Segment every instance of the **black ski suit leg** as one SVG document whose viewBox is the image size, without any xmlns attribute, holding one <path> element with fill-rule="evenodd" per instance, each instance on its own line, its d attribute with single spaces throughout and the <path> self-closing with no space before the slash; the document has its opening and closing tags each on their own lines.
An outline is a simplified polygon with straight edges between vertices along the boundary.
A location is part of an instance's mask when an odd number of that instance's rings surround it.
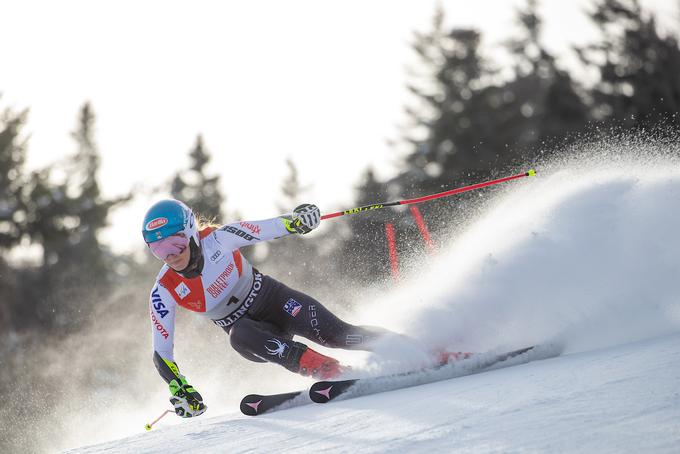
<svg viewBox="0 0 680 454">
<path fill-rule="evenodd" d="M 246 359 L 257 362 L 273 362 L 281 365 L 292 371 L 297 372 L 299 365 L 299 358 L 306 348 L 303 344 L 292 341 L 292 335 L 288 335 L 282 332 L 280 328 L 272 324 L 245 316 L 236 322 L 229 331 L 231 346 Z"/>
<path fill-rule="evenodd" d="M 274 289 L 267 302 L 267 308 L 261 315 L 263 320 L 280 327 L 287 333 L 304 337 L 318 344 L 333 348 L 364 350 L 371 350 L 371 344 L 383 336 L 391 333 L 390 331 L 376 327 L 353 325 L 340 319 L 315 299 L 310 296 L 286 286 L 277 281 Z"/>
<path fill-rule="evenodd" d="M 375 327 L 352 325 L 341 320 L 315 299 L 301 292 L 292 289 L 270 277 L 265 275 L 262 282 L 262 291 L 247 314 L 229 327 L 223 329 L 229 333 L 231 346 L 246 359 L 257 362 L 271 362 L 279 364 L 294 372 L 299 371 L 299 359 L 307 349 L 307 345 L 292 340 L 294 335 L 301 336 L 326 347 L 363 350 L 371 350 L 371 344 L 382 336 L 392 334 L 390 331 Z"/>
</svg>

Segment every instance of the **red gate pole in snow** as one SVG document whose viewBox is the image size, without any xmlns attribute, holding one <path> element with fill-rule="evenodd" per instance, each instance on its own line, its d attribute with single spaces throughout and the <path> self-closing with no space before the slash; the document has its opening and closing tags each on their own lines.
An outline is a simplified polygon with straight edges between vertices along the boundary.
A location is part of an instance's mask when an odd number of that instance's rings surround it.
<svg viewBox="0 0 680 454">
<path fill-rule="evenodd" d="M 422 237 L 426 245 L 429 254 L 434 256 L 435 250 L 434 244 L 430 236 L 429 231 L 417 206 L 415 205 L 411 205 L 410 208 L 411 213 L 416 222 Z"/>
<path fill-rule="evenodd" d="M 394 226 L 392 223 L 386 223 L 385 228 L 390 260 L 392 278 L 395 283 L 399 281 L 398 256 L 396 246 L 396 238 Z M 435 250 L 433 242 L 430 236 L 429 231 L 419 210 L 414 204 L 410 208 L 411 213 L 416 222 L 429 254 L 434 256 Z"/>
<path fill-rule="evenodd" d="M 398 269 L 398 258 L 397 254 L 395 236 L 394 227 L 392 223 L 386 223 L 385 226 L 389 252 L 391 267 L 391 271 L 394 282 L 398 282 L 399 278 Z"/>
<path fill-rule="evenodd" d="M 439 198 L 474 190 L 493 185 L 506 182 L 525 177 L 532 177 L 536 175 L 536 171 L 533 168 L 526 172 L 471 185 L 421 197 L 390 202 L 378 203 L 367 205 L 346 210 L 327 214 L 321 216 L 321 220 L 330 219 L 346 215 L 356 214 L 383 208 L 401 205 L 411 205 Z M 398 281 L 398 261 L 395 240 L 394 226 L 389 222 L 385 225 L 388 242 L 393 280 Z M 411 212 L 430 253 L 435 253 L 434 245 L 430 237 L 429 232 L 418 209 L 412 205 Z"/>
</svg>

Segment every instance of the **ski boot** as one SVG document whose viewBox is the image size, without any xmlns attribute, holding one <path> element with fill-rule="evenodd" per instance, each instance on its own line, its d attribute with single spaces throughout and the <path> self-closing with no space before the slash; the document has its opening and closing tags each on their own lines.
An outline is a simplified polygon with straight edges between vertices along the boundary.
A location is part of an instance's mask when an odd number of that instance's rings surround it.
<svg viewBox="0 0 680 454">
<path fill-rule="evenodd" d="M 441 366 L 457 361 L 470 358 L 474 354 L 470 352 L 449 351 L 445 351 L 436 352 L 435 356 L 436 364 Z"/>
<path fill-rule="evenodd" d="M 304 376 L 310 376 L 316 379 L 323 380 L 327 380 L 336 378 L 342 374 L 345 370 L 338 361 L 333 358 L 324 355 L 315 351 L 308 347 L 301 356 L 299 360 L 299 368 L 298 373 Z"/>
</svg>

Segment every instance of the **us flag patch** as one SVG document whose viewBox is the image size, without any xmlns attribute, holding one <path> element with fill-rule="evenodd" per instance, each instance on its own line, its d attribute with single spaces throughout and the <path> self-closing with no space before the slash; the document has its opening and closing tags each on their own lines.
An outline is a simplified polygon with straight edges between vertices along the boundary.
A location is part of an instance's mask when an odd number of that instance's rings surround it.
<svg viewBox="0 0 680 454">
<path fill-rule="evenodd" d="M 300 311 L 302 307 L 302 305 L 293 299 L 292 298 L 287 301 L 283 308 L 285 312 L 286 312 L 293 317 L 296 317 L 297 315 Z"/>
</svg>

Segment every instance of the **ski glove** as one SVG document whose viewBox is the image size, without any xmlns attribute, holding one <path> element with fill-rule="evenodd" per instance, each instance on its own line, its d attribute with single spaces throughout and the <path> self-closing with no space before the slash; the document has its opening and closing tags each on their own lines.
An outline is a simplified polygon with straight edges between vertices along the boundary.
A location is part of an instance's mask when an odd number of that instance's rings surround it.
<svg viewBox="0 0 680 454">
<path fill-rule="evenodd" d="M 292 215 L 292 228 L 299 234 L 305 234 L 310 232 L 319 226 L 321 218 L 320 211 L 316 205 L 310 204 L 302 204 L 294 209 Z"/>
<path fill-rule="evenodd" d="M 174 407 L 176 414 L 181 417 L 186 418 L 198 416 L 205 412 L 207 407 L 203 402 L 202 397 L 186 380 L 185 376 L 180 376 L 170 381 L 169 386 L 172 396 L 169 401 Z"/>
</svg>

